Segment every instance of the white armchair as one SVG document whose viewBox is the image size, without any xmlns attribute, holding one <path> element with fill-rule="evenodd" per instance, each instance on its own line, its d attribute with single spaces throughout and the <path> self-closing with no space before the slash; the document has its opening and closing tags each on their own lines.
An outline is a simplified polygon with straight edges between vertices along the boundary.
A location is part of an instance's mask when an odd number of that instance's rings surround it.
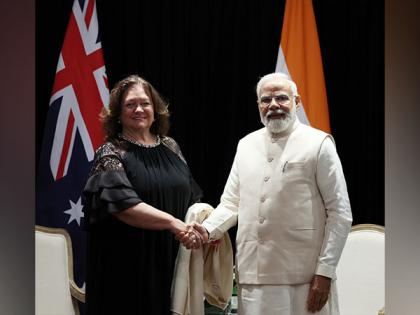
<svg viewBox="0 0 420 315">
<path fill-rule="evenodd" d="M 375 315 L 384 311 L 383 308 L 385 304 L 385 234 L 384 227 L 378 225 L 368 224 L 354 225 L 349 235 L 337 268 L 337 284 L 340 313 L 342 315 Z"/>
<path fill-rule="evenodd" d="M 73 276 L 73 267 L 72 248 L 70 236 L 65 229 L 36 226 L 35 231 L 35 314 L 40 315 L 68 315 L 79 314 L 79 310 L 77 300 L 84 302 L 85 298 L 84 291 L 75 284 Z"/>
</svg>

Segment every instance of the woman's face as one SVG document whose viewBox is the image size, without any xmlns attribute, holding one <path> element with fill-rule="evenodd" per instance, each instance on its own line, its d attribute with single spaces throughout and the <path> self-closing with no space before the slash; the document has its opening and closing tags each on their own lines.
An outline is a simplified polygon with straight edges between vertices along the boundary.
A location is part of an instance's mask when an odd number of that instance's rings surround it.
<svg viewBox="0 0 420 315">
<path fill-rule="evenodd" d="M 142 85 L 140 84 L 135 84 L 128 89 L 124 94 L 122 99 L 120 120 L 124 131 L 124 130 L 128 130 L 134 132 L 142 132 L 149 131 L 152 124 L 154 120 L 154 112 L 153 105 L 152 101 L 146 93 Z"/>
</svg>

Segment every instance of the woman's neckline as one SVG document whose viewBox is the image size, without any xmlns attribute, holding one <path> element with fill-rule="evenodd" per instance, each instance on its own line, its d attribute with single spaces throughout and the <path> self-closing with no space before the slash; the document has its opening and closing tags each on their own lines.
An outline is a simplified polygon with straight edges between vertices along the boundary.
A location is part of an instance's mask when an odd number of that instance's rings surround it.
<svg viewBox="0 0 420 315">
<path fill-rule="evenodd" d="M 159 135 L 156 135 L 156 142 L 152 144 L 145 144 L 137 141 L 120 133 L 119 136 L 122 139 L 137 146 L 144 148 L 151 148 L 156 147 L 161 144 L 161 139 Z"/>
</svg>

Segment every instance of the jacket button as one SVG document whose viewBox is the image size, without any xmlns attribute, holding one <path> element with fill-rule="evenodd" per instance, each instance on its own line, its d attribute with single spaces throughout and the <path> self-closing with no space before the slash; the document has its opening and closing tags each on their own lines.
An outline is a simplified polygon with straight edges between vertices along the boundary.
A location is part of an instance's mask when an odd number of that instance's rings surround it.
<svg viewBox="0 0 420 315">
<path fill-rule="evenodd" d="M 261 199 L 261 202 L 263 202 L 267 199 L 265 197 L 261 197 L 260 201 Z"/>
<path fill-rule="evenodd" d="M 267 160 L 269 161 L 267 162 L 272 162 L 273 161 L 273 157 L 269 157 Z"/>
<path fill-rule="evenodd" d="M 265 218 L 263 217 L 259 217 L 259 223 L 261 223 L 262 224 L 265 220 Z"/>
<path fill-rule="evenodd" d="M 265 176 L 267 177 L 264 177 L 264 181 L 267 182 L 268 181 L 270 177 L 269 176 Z"/>
</svg>

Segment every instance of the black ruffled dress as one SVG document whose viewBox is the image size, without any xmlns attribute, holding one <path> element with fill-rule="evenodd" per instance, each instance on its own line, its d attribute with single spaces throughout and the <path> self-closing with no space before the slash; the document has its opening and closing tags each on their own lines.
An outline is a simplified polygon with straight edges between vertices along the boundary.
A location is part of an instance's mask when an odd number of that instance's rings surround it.
<svg viewBox="0 0 420 315">
<path fill-rule="evenodd" d="M 201 196 L 201 190 L 194 181 L 175 141 L 167 136 L 152 146 L 141 146 L 120 138 L 114 143 L 107 142 L 97 150 L 92 171 L 84 190 L 84 209 L 88 234 L 88 253 L 86 290 L 87 310 L 89 315 L 124 314 L 124 315 L 139 314 L 155 315 L 170 314 L 170 293 L 175 261 L 180 244 L 169 231 L 146 230 L 130 226 L 117 219 L 112 213 L 120 212 L 139 203 L 143 202 L 183 220 L 189 206 L 198 201 Z"/>
</svg>

